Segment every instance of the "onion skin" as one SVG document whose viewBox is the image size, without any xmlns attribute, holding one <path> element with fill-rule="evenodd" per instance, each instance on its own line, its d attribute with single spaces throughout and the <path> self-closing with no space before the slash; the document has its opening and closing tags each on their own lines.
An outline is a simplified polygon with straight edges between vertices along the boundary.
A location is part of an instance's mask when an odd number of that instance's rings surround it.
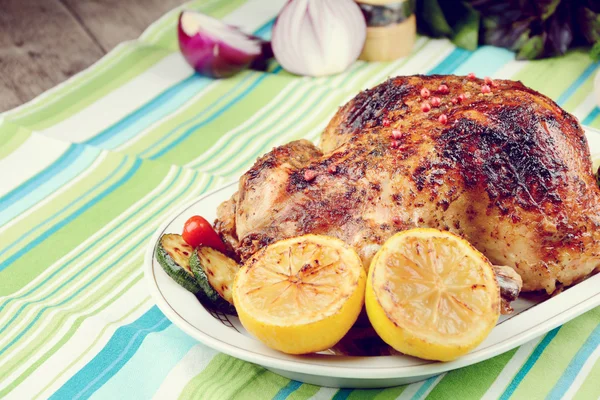
<svg viewBox="0 0 600 400">
<path fill-rule="evenodd" d="M 182 53 L 187 62 L 200 74 L 213 78 L 227 78 L 249 67 L 261 54 L 249 54 L 228 45 L 217 39 L 201 33 L 197 33 L 194 35 L 189 35 L 183 30 L 181 20 L 183 12 L 179 16 L 178 32 L 179 46 Z"/>
<path fill-rule="evenodd" d="M 293 74 L 317 77 L 336 74 L 342 72 L 358 59 L 364 45 L 366 38 L 367 25 L 363 14 L 358 5 L 352 0 L 289 0 L 280 13 L 273 28 L 271 43 L 275 57 L 282 67 Z"/>
</svg>

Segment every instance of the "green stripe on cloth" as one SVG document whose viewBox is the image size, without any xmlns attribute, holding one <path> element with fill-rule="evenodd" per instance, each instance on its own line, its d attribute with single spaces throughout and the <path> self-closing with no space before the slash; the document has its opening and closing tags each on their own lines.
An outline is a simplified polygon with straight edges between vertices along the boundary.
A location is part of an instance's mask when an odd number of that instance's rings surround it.
<svg viewBox="0 0 600 400">
<path fill-rule="evenodd" d="M 229 79 L 224 80 L 202 92 L 200 98 L 194 98 L 177 112 L 142 137 L 137 137 L 135 142 L 130 146 L 124 146 L 124 152 L 145 157 L 151 157 L 172 143 L 188 129 L 192 128 L 195 121 L 201 122 L 213 116 L 221 109 L 238 98 L 255 85 L 262 75 L 258 73 L 246 72 Z M 284 82 L 274 79 L 267 81 L 263 87 L 267 90 L 280 90 Z M 218 139 L 217 134 L 223 132 L 219 130 L 206 138 L 207 142 L 198 151 L 200 152 Z M 182 160 L 175 164 L 182 165 Z"/>
<path fill-rule="evenodd" d="M 583 400 L 596 399 L 600 398 L 600 358 L 598 358 L 587 378 L 577 392 L 574 398 L 576 400 Z"/>
<path fill-rule="evenodd" d="M 573 112 L 577 106 L 581 104 L 594 90 L 594 83 L 595 73 L 600 72 L 600 67 L 596 67 L 595 72 L 588 77 L 581 85 L 574 94 L 570 97 L 568 101 L 563 104 L 562 107 L 569 112 Z"/>
<path fill-rule="evenodd" d="M 444 377 L 435 387 L 426 398 L 429 400 L 445 399 L 448 393 L 460 393 L 461 399 L 478 399 L 482 397 L 515 353 L 516 349 L 507 352 L 486 361 L 470 366 L 449 372 Z M 470 382 L 466 386 L 465 382 Z"/>
<path fill-rule="evenodd" d="M 257 399 L 262 397 L 267 398 L 274 398 L 284 387 L 290 383 L 289 379 L 264 369 L 264 372 L 257 374 L 254 379 L 248 381 L 233 397 L 237 399 Z"/>
<path fill-rule="evenodd" d="M 59 327 L 64 324 L 64 319 L 72 315 L 100 306 L 104 309 L 111 302 L 119 297 L 119 294 L 113 298 L 107 298 L 111 288 L 118 286 L 119 282 L 129 279 L 140 279 L 141 275 L 138 267 L 142 260 L 141 254 L 144 250 L 147 241 L 154 228 L 150 225 L 145 224 L 147 233 L 122 255 L 105 268 L 101 270 L 92 265 L 90 271 L 94 275 L 90 281 L 81 281 L 82 286 L 78 291 L 85 294 L 86 287 L 92 288 L 96 291 L 93 296 L 88 295 L 85 302 L 80 304 L 75 309 L 68 305 L 77 299 L 82 300 L 81 294 L 73 299 L 73 295 L 59 303 L 55 302 L 44 307 L 41 312 L 50 309 L 59 309 L 59 315 L 65 315 L 61 319 L 53 320 L 48 324 L 50 334 L 43 336 L 38 330 L 36 338 L 28 346 L 34 349 L 23 358 L 17 357 L 7 362 L 1 364 L 0 373 L 7 373 L 14 370 L 14 366 L 21 365 L 24 360 L 29 360 L 32 355 L 37 352 L 37 348 L 44 345 L 52 335 L 55 335 Z M 51 354 L 47 353 L 43 357 L 18 378 L 20 382 L 41 362 L 47 359 Z M 27 331 L 24 337 L 20 332 L 21 340 L 27 340 L 33 333 Z M 62 314 L 61 305 L 65 305 L 71 310 L 66 314 Z M 67 335 L 62 338 L 61 343 L 73 335 L 75 327 Z M 110 278 L 100 282 L 98 278 L 104 275 L 113 274 Z M 169 212 L 170 203 L 164 206 Z M 80 318 L 89 318 L 89 314 Z M 186 191 L 191 187 L 188 183 Z M 203 190 L 207 189 L 206 185 Z"/>
<path fill-rule="evenodd" d="M 104 191 L 78 209 L 81 214 L 73 214 L 66 224 L 62 221 L 51 228 L 56 230 L 39 237 L 39 244 L 29 247 L 26 253 L 19 256 L 7 269 L 0 273 L 0 280 L 8 283 L 2 285 L 0 296 L 8 291 L 8 285 L 12 290 L 19 289 L 47 266 L 65 255 L 67 249 L 75 248 L 82 240 L 98 230 L 107 223 L 116 217 L 139 198 L 140 192 L 148 192 L 154 188 L 166 173 L 166 169 L 141 167 L 140 161 L 132 158 L 127 161 L 120 178 Z"/>
<path fill-rule="evenodd" d="M 127 285 L 118 293 L 100 308 L 92 312 L 82 313 L 70 324 L 66 324 L 69 316 L 66 312 L 59 312 L 57 316 L 53 318 L 52 323 L 48 325 L 48 332 L 58 332 L 61 327 L 66 325 L 70 327 L 67 332 L 62 335 L 56 344 L 36 361 L 17 378 L 13 381 L 4 389 L 0 391 L 0 398 L 5 396 L 9 393 L 45 361 L 62 347 L 67 342 L 86 319 L 96 315 L 114 301 L 117 301 L 121 295 L 142 279 L 142 275 L 138 272 L 133 276 L 134 270 L 125 270 L 117 276 L 111 285 L 107 285 L 104 289 L 107 290 L 128 278 L 133 277 Z M 8 363 L 4 363 L 0 369 L 0 375 L 6 376 L 13 371 L 34 354 L 48 341 L 48 336 L 34 345 L 29 346 L 27 351 L 22 352 L 15 358 Z M 95 304 L 98 300 L 98 294 L 95 296 L 90 296 L 78 307 L 82 310 L 91 309 L 91 305 Z"/>
<path fill-rule="evenodd" d="M 31 134 L 31 131 L 5 120 L 0 123 L 0 160 L 12 153 L 26 141 Z"/>
<path fill-rule="evenodd" d="M 74 212 L 78 206 L 82 206 L 121 178 L 125 172 L 127 167 L 133 165 L 134 159 L 127 159 L 118 154 L 104 153 L 104 157 L 96 166 L 85 171 L 88 175 L 83 179 L 73 183 L 72 187 L 65 191 L 61 190 L 55 193 L 55 197 L 47 200 L 44 204 L 38 202 L 38 208 L 33 212 L 19 215 L 19 223 L 14 223 L 0 234 L 0 241 L 5 244 L 0 257 L 1 262 L 24 245 L 23 240 L 36 234 L 40 234 L 51 227 L 51 223 L 60 218 L 66 218 L 69 212 Z M 64 205 L 72 205 L 61 213 L 57 212 Z M 16 248 L 13 247 L 20 244 L 22 245 Z M 12 250 L 7 251 L 8 247 Z"/>
<path fill-rule="evenodd" d="M 562 326 L 558 333 L 525 377 L 514 393 L 515 398 L 524 398 L 545 397 L 560 378 L 573 357 L 600 321 L 600 308 L 595 308 L 574 320 Z M 544 385 L 540 385 L 539 382 L 544 382 Z"/>
<path fill-rule="evenodd" d="M 51 386 L 59 379 L 63 376 L 64 373 L 75 365 L 81 362 L 82 359 L 89 354 L 94 347 L 99 343 L 103 335 L 110 329 L 116 326 L 123 324 L 130 316 L 138 311 L 138 310 L 151 298 L 147 297 L 142 300 L 119 319 L 109 324 L 105 325 L 101 331 L 97 335 L 93 342 L 76 358 L 69 364 L 64 367 L 63 371 L 52 380 L 39 392 L 34 397 L 42 396 L 40 395 Z"/>
<path fill-rule="evenodd" d="M 46 92 L 42 95 L 23 105 L 13 110 L 7 111 L 5 114 L 6 116 L 16 120 L 41 108 L 61 97 L 67 93 L 75 89 L 87 80 L 107 69 L 122 56 L 128 52 L 132 47 L 127 45 L 127 43 L 122 43 L 90 67 L 80 73 L 75 75 L 66 81 Z"/>
<path fill-rule="evenodd" d="M 76 89 L 61 96 L 55 96 L 53 102 L 47 102 L 43 108 L 39 108 L 30 114 L 20 117 L 10 118 L 9 120 L 33 130 L 41 130 L 66 119 L 137 76 L 170 53 L 164 49 L 140 45 L 133 43 L 128 43 L 123 56 L 119 58 L 117 62 L 109 68 L 101 72 L 97 77 L 83 81 Z"/>
<path fill-rule="evenodd" d="M 258 394 L 263 398 L 271 398 L 284 386 L 290 381 L 290 380 L 274 374 L 259 366 L 239 360 L 223 354 L 218 354 L 204 370 L 187 384 L 179 398 L 184 399 L 197 399 L 201 398 L 212 399 L 257 398 Z M 259 386 L 265 391 L 259 393 L 248 387 L 252 384 Z M 251 390 L 246 394 L 252 394 L 252 398 L 239 396 L 246 390 Z M 258 380 L 263 381 L 258 384 Z"/>
<path fill-rule="evenodd" d="M 320 388 L 319 386 L 308 384 L 302 384 L 300 387 L 289 395 L 286 400 L 306 400 L 310 398 L 316 394 Z"/>
<path fill-rule="evenodd" d="M 381 389 L 357 389 L 352 391 L 347 398 L 349 400 L 391 400 L 396 398 L 406 389 L 406 385 L 391 388 Z"/>
<path fill-rule="evenodd" d="M 578 51 L 572 51 L 562 57 L 531 61 L 511 79 L 520 80 L 526 85 L 554 99 L 556 99 L 568 88 L 573 81 L 591 65 L 592 61 L 586 53 Z M 560 78 L 557 79 L 557 71 L 560 71 Z"/>
</svg>

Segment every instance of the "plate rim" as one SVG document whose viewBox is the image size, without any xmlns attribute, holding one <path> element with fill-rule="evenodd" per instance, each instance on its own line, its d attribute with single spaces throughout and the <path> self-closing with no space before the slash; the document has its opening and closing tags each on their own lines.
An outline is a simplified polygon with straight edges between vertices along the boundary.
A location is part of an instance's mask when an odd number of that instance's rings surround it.
<svg viewBox="0 0 600 400">
<path fill-rule="evenodd" d="M 154 273 L 154 257 L 156 244 L 164 231 L 175 219 L 199 202 L 238 183 L 238 180 L 234 180 L 183 204 L 168 216 L 153 233 L 146 248 L 144 258 L 144 273 L 146 284 L 153 299 L 158 307 L 170 321 L 189 335 L 205 345 L 230 356 L 269 368 L 310 375 L 337 378 L 370 380 L 374 381 L 395 378 L 406 378 L 435 375 L 478 363 L 504 353 L 525 343 L 573 319 L 600 304 L 600 292 L 546 320 L 524 332 L 471 354 L 471 357 L 465 356 L 450 362 L 440 362 L 424 360 L 424 364 L 404 366 L 387 366 L 364 368 L 342 366 L 337 363 L 324 363 L 327 358 L 320 359 L 319 363 L 293 359 L 300 357 L 281 354 L 282 358 L 261 354 L 223 342 L 199 330 L 178 314 L 161 292 Z M 355 360 L 364 358 L 373 359 L 379 357 L 355 357 L 335 356 L 336 360 L 350 359 Z M 599 130 L 583 126 L 584 131 L 600 134 Z"/>
</svg>

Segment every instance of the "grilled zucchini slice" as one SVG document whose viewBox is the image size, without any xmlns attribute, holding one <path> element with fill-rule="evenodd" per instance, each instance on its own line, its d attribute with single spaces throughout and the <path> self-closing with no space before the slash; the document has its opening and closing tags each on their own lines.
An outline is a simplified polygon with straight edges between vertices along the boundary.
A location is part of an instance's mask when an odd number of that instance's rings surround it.
<svg viewBox="0 0 600 400">
<path fill-rule="evenodd" d="M 160 239 L 156 249 L 156 256 L 159 263 L 165 272 L 182 287 L 194 294 L 202 290 L 196 279 L 190 267 L 189 259 L 193 252 L 193 248 L 184 241 L 181 235 L 175 234 L 164 234 Z"/>
<path fill-rule="evenodd" d="M 232 290 L 234 281 L 236 274 L 239 269 L 239 265 L 233 260 L 222 253 L 209 247 L 201 246 L 195 250 L 190 258 L 190 266 L 201 289 L 202 296 L 209 306 L 225 313 L 234 313 Z"/>
</svg>

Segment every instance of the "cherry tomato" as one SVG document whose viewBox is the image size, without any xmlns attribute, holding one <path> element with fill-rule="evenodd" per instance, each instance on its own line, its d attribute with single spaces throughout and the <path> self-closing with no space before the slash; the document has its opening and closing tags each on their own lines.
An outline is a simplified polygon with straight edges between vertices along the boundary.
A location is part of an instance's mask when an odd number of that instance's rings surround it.
<svg viewBox="0 0 600 400">
<path fill-rule="evenodd" d="M 188 219 L 185 224 L 182 235 L 183 239 L 191 246 L 195 248 L 201 245 L 210 247 L 222 252 L 225 252 L 225 247 L 222 241 L 209 222 L 201 216 L 196 215 Z"/>
</svg>

